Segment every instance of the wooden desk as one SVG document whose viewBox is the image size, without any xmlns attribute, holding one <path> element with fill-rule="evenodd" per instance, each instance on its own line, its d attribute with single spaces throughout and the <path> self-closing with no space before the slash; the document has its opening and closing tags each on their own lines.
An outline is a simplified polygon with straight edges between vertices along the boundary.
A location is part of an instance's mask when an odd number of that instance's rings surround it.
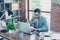
<svg viewBox="0 0 60 40">
<path fill-rule="evenodd" d="M 17 34 L 17 37 L 14 33 L 15 36 L 13 37 L 12 35 L 8 35 L 8 33 L 0 33 L 0 35 L 11 40 L 21 40 L 18 36 Z M 24 36 L 23 40 L 29 40 L 30 39 L 30 35 L 24 34 Z"/>
<path fill-rule="evenodd" d="M 13 32 L 12 34 L 6 33 L 0 33 L 0 35 L 4 37 L 9 39 L 10 40 L 20 40 L 18 36 L 18 32 Z"/>
<path fill-rule="evenodd" d="M 0 33 L 0 37 L 1 36 L 8 39 L 9 40 L 11 40 L 11 38 L 2 33 Z"/>
</svg>

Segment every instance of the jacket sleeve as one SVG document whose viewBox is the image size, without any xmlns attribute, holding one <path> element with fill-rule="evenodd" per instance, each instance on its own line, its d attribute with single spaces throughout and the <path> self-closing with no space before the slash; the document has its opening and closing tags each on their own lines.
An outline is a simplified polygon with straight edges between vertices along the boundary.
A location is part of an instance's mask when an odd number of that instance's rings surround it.
<svg viewBox="0 0 60 40">
<path fill-rule="evenodd" d="M 48 27 L 46 19 L 44 18 L 42 22 L 42 28 L 37 29 L 42 32 L 47 31 L 48 31 Z"/>
<path fill-rule="evenodd" d="M 31 17 L 33 18 L 29 21 L 31 27 L 32 25 L 33 27 L 33 23 L 34 17 Z"/>
</svg>

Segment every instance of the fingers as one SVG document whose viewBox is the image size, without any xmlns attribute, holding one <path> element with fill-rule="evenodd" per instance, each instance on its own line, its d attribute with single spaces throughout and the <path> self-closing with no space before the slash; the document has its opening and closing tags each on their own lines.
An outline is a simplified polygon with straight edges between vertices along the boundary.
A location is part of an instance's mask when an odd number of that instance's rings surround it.
<svg viewBox="0 0 60 40">
<path fill-rule="evenodd" d="M 38 21 L 38 19 L 36 19 L 32 22 L 34 23 Z"/>
<path fill-rule="evenodd" d="M 29 28 L 32 30 L 39 30 L 33 27 Z"/>
</svg>

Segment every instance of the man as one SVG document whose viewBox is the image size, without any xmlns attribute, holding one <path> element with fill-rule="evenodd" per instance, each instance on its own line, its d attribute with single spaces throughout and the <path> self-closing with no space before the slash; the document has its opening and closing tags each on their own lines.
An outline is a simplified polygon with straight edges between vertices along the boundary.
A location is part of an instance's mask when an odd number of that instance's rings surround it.
<svg viewBox="0 0 60 40">
<path fill-rule="evenodd" d="M 4 11 L 0 11 L 0 20 L 5 19 L 5 18 L 4 15 L 5 17 Z"/>
<path fill-rule="evenodd" d="M 6 23 L 9 24 L 7 23 L 12 22 L 12 17 L 13 13 L 8 7 L 5 11 L 5 15 Z"/>
<path fill-rule="evenodd" d="M 47 25 L 46 19 L 43 16 L 40 16 L 40 12 L 41 10 L 37 8 L 34 10 L 34 16 L 32 18 L 30 22 L 31 30 L 32 32 L 31 32 L 33 34 L 34 32 L 37 33 L 37 32 L 40 33 L 40 32 L 45 32 L 45 31 L 48 31 L 48 26 Z M 35 31 L 36 31 L 36 32 Z"/>
<path fill-rule="evenodd" d="M 0 11 L 0 32 L 5 31 L 6 31 L 6 22 L 4 21 L 5 17 L 4 11 Z"/>
</svg>

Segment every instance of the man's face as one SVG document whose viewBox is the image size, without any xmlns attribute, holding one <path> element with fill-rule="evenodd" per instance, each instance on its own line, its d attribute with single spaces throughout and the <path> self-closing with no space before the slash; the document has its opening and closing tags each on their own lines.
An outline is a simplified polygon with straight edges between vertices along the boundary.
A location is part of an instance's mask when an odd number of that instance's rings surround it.
<svg viewBox="0 0 60 40">
<path fill-rule="evenodd" d="M 37 19 L 40 15 L 37 11 L 34 15 Z"/>
</svg>

